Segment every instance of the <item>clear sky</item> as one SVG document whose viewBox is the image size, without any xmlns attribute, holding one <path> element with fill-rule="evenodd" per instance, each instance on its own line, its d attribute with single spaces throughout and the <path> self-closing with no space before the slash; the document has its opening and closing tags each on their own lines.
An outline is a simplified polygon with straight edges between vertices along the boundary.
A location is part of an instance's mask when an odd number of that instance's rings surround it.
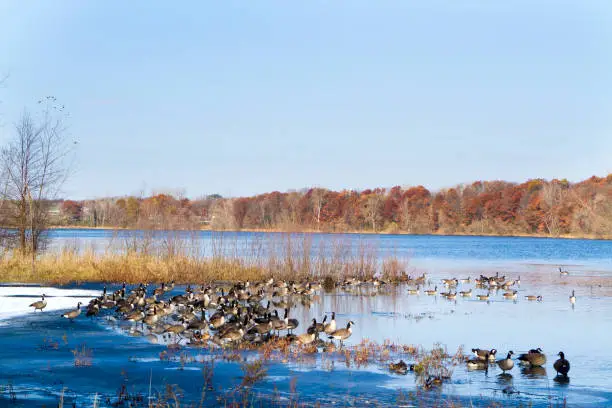
<svg viewBox="0 0 612 408">
<path fill-rule="evenodd" d="M 379 0 L 239 1 L 43 1 L 1 0 L 0 5 L 0 71 L 10 75 L 0 93 L 0 141 L 8 138 L 20 113 L 44 95 L 55 95 L 70 113 L 70 137 L 78 141 L 74 174 L 64 188 L 66 196 L 79 198 L 136 193 L 143 190 L 183 189 L 191 198 L 213 193 L 236 196 L 319 185 L 333 189 L 422 184 L 433 189 L 481 179 L 521 180 L 538 177 L 576 180 L 612 172 L 612 1 Z"/>
</svg>

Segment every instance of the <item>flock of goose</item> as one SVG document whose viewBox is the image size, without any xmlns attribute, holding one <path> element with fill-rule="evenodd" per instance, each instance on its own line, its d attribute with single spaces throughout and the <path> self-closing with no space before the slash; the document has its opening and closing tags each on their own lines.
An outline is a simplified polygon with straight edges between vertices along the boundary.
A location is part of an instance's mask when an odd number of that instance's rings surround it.
<svg viewBox="0 0 612 408">
<path fill-rule="evenodd" d="M 496 360 L 497 349 L 490 350 L 474 348 L 471 351 L 475 356 L 467 361 L 467 368 L 473 370 L 488 370 L 489 364 L 496 364 L 502 370 L 504 374 L 508 371 L 512 370 L 514 366 L 514 362 L 512 358 L 514 353 L 511 349 L 507 354 L 506 358 Z M 546 363 L 547 359 L 541 348 L 530 349 L 527 353 L 520 354 L 517 359 L 521 365 L 532 368 L 537 367 L 543 367 Z M 564 352 L 560 351 L 558 354 L 559 358 L 553 365 L 557 375 L 566 378 L 570 368 L 570 363 L 565 357 Z"/>
<path fill-rule="evenodd" d="M 325 315 L 320 323 L 314 317 L 305 333 L 297 335 L 292 333 L 299 325 L 299 321 L 289 316 L 291 308 L 296 302 L 309 303 L 312 297 L 321 287 L 320 282 L 278 282 L 271 279 L 266 282 L 254 283 L 247 281 L 234 284 L 203 285 L 196 289 L 189 285 L 182 294 L 170 296 L 175 287 L 174 282 L 164 283 L 150 291 L 148 285 L 142 284 L 128 291 L 125 283 L 116 292 L 108 293 L 105 286 L 101 296 L 93 299 L 87 304 L 85 315 L 93 318 L 101 313 L 114 314 L 117 318 L 140 325 L 142 332 L 155 342 L 160 334 L 165 339 L 177 341 L 186 340 L 193 346 L 203 345 L 210 341 L 219 345 L 244 341 L 258 345 L 284 332 L 289 339 L 303 345 L 313 343 L 323 335 L 332 341 L 338 340 L 341 344 L 352 335 L 353 321 L 348 321 L 344 327 L 339 327 L 333 312 L 329 321 Z M 72 321 L 82 314 L 80 301 L 76 308 L 61 315 Z M 44 294 L 42 299 L 29 305 L 35 310 L 43 310 L 47 304 Z"/>
<path fill-rule="evenodd" d="M 115 318 L 131 322 L 142 329 L 141 333 L 156 343 L 158 336 L 176 342 L 183 340 L 194 346 L 202 346 L 210 342 L 220 345 L 241 343 L 261 344 L 272 338 L 278 338 L 284 331 L 289 340 L 304 345 L 314 343 L 318 345 L 325 344 L 319 337 L 326 336 L 330 341 L 338 340 L 340 345 L 352 335 L 353 320 L 340 325 L 332 312 L 329 322 L 326 314 L 320 322 L 313 318 L 304 333 L 296 335 L 292 332 L 299 327 L 299 320 L 290 317 L 291 307 L 298 302 L 308 305 L 316 293 L 322 288 L 318 281 L 294 282 L 277 281 L 271 279 L 265 282 L 240 282 L 233 284 L 223 284 L 219 283 L 192 288 L 189 284 L 183 293 L 170 296 L 175 287 L 174 282 L 164 283 L 151 290 L 147 284 L 141 284 L 128 291 L 125 283 L 116 292 L 108 293 L 105 285 L 102 295 L 91 300 L 86 308 L 85 316 L 94 317 L 103 314 L 114 314 Z M 506 299 L 516 300 L 519 292 L 514 288 L 520 286 L 520 276 L 515 280 L 508 280 L 498 273 L 494 276 L 481 276 L 473 280 L 476 288 L 487 290 L 487 294 L 476 294 L 479 300 L 488 300 L 494 290 L 504 290 L 502 296 Z M 471 349 L 475 357 L 467 361 L 468 369 L 488 369 L 489 364 L 496 364 L 504 373 L 514 368 L 513 351 L 509 351 L 505 359 L 495 360 L 497 350 Z M 438 294 L 451 301 L 458 296 L 471 298 L 473 289 L 457 291 L 458 284 L 471 284 L 472 278 L 459 279 L 454 278 L 441 280 L 446 289 Z M 519 362 L 534 367 L 542 367 L 546 362 L 546 357 L 539 348 L 518 356 Z M 368 281 L 349 279 L 336 285 L 345 291 L 364 286 L 378 287 L 386 283 L 375 278 Z M 424 273 L 421 277 L 407 279 L 408 295 L 418 295 L 427 281 Z M 563 352 L 559 352 L 559 358 L 553 365 L 558 375 L 567 376 L 570 366 Z M 72 321 L 82 314 L 80 301 L 75 309 L 65 312 L 61 316 Z M 29 305 L 36 311 L 45 309 L 47 302 L 43 293 L 42 299 Z M 429 296 L 436 296 L 439 290 L 436 286 L 423 292 Z M 538 295 L 526 295 L 525 299 L 541 301 L 542 297 Z M 570 299 L 572 305 L 577 301 L 573 290 Z M 560 269 L 562 276 L 568 273 Z"/>
<path fill-rule="evenodd" d="M 439 291 L 437 284 L 432 290 L 431 288 L 423 290 L 424 295 L 433 296 L 439 295 L 449 300 L 456 300 L 458 296 L 465 298 L 470 298 L 475 295 L 478 300 L 488 302 L 497 292 L 502 291 L 502 297 L 508 300 L 517 301 L 520 293 L 515 288 L 520 287 L 520 276 L 516 279 L 506 279 L 506 276 L 500 276 L 497 272 L 495 276 L 490 276 L 480 275 L 480 277 L 473 280 L 475 288 L 483 291 L 480 293 L 475 293 L 473 287 L 468 290 L 457 291 L 458 284 L 472 284 L 472 277 L 460 279 L 455 278 L 447 279 L 442 279 L 442 283 L 445 287 L 447 291 Z M 426 275 L 425 274 L 415 279 L 410 278 L 405 282 L 410 286 L 406 292 L 410 295 L 420 295 L 422 286 L 426 285 Z M 529 294 L 524 296 L 525 300 L 543 302 L 542 295 Z M 576 302 L 575 291 L 573 290 L 568 299 L 573 306 Z M 559 268 L 561 276 L 565 276 L 570 273 Z"/>
</svg>

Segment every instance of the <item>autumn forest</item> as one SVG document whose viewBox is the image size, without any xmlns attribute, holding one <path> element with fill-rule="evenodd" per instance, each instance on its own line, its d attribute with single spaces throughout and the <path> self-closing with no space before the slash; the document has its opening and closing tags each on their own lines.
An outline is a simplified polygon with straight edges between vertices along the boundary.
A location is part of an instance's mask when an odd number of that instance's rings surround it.
<svg viewBox="0 0 612 408">
<path fill-rule="evenodd" d="M 401 187 L 335 191 L 319 188 L 314 188 L 282 193 L 277 191 L 250 197 L 226 198 L 216 195 L 194 200 L 169 194 L 156 194 L 146 197 L 106 198 L 80 202 L 69 200 L 61 201 L 56 211 L 55 224 L 73 226 L 169 229 L 211 228 L 221 230 L 255 230 L 404 233 L 417 234 L 471 234 L 577 236 L 608 237 L 612 234 L 612 173 L 605 178 L 595 177 L 576 183 L 560 180 L 547 181 L 539 179 L 530 180 L 520 184 L 501 181 L 480 181 L 434 192 L 422 186 L 405 188 Z"/>
</svg>

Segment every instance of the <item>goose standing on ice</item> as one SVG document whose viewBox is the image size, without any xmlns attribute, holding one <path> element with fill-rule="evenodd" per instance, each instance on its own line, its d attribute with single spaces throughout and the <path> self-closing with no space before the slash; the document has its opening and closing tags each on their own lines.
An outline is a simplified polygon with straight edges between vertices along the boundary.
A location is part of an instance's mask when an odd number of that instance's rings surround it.
<svg viewBox="0 0 612 408">
<path fill-rule="evenodd" d="M 513 351 L 509 351 L 506 358 L 505 359 L 501 359 L 497 361 L 497 365 L 502 369 L 505 375 L 505 371 L 509 371 L 510 370 L 514 367 L 514 363 L 511 357 L 514 354 Z"/>
<path fill-rule="evenodd" d="M 62 317 L 69 319 L 71 322 L 81 314 L 81 310 L 80 308 L 82 304 L 81 302 L 78 302 L 77 307 L 76 309 L 62 314 Z"/>
<path fill-rule="evenodd" d="M 47 306 L 47 303 L 45 299 L 45 294 L 42 294 L 42 300 L 34 302 L 28 306 L 34 308 L 34 312 L 36 312 L 36 310 L 40 310 L 42 313 L 43 309 Z"/>
<path fill-rule="evenodd" d="M 559 359 L 555 361 L 554 365 L 553 366 L 559 376 L 560 375 L 566 377 L 570 369 L 570 365 L 569 361 L 565 359 L 564 351 L 563 353 L 562 351 L 558 353 Z"/>
<path fill-rule="evenodd" d="M 342 328 L 334 331 L 329 335 L 329 338 L 333 340 L 334 339 L 339 340 L 341 345 L 342 345 L 344 340 L 348 339 L 352 334 L 352 331 L 351 326 L 355 324 L 354 323 L 353 321 L 349 321 L 347 324 L 346 328 Z"/>
</svg>

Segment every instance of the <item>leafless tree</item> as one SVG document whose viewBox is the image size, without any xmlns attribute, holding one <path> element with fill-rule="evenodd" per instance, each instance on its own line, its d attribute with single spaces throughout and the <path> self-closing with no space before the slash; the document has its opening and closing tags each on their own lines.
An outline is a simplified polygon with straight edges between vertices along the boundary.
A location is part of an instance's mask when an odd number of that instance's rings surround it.
<svg viewBox="0 0 612 408">
<path fill-rule="evenodd" d="M 316 222 L 317 230 L 321 229 L 320 228 L 321 214 L 323 208 L 325 204 L 325 197 L 326 191 L 321 188 L 314 188 L 312 191 L 311 196 L 313 215 L 314 221 Z"/>
<path fill-rule="evenodd" d="M 383 202 L 384 198 L 381 194 L 374 192 L 368 196 L 365 205 L 365 217 L 366 221 L 372 225 L 372 231 L 375 232 L 377 231 L 377 224 L 380 219 L 380 212 Z"/>
<path fill-rule="evenodd" d="M 543 185 L 542 196 L 545 206 L 544 223 L 550 235 L 558 236 L 560 232 L 560 221 L 558 211 L 558 206 L 564 201 L 564 191 L 558 183 L 554 182 L 550 182 Z"/>
<path fill-rule="evenodd" d="M 44 107 L 40 119 L 25 110 L 16 125 L 14 136 L 0 152 L 0 163 L 2 167 L 2 200 L 5 210 L 7 227 L 14 231 L 11 238 L 12 244 L 24 253 L 34 254 L 44 247 L 44 233 L 48 226 L 50 202 L 57 197 L 64 182 L 69 173 L 68 154 L 70 150 L 65 141 L 65 132 L 63 106 L 58 106 L 54 97 L 48 97 L 38 102 Z"/>
</svg>

